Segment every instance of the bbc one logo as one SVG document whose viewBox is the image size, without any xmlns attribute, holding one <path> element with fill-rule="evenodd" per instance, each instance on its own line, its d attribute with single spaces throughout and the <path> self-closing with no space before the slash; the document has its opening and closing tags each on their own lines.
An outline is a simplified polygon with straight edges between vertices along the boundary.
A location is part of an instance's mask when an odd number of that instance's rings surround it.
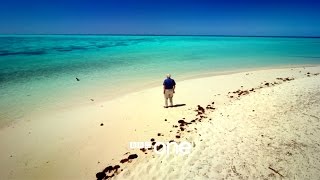
<svg viewBox="0 0 320 180">
<path fill-rule="evenodd" d="M 183 141 L 179 143 L 175 142 L 156 142 L 153 147 L 153 151 L 157 154 L 162 155 L 168 155 L 172 154 L 181 155 L 186 155 L 191 153 L 192 146 L 191 143 L 184 141 Z M 130 149 L 139 149 L 143 148 L 147 149 L 152 148 L 152 146 L 151 142 L 131 142 L 129 143 Z M 161 148 L 156 148 L 158 147 L 163 147 Z"/>
</svg>

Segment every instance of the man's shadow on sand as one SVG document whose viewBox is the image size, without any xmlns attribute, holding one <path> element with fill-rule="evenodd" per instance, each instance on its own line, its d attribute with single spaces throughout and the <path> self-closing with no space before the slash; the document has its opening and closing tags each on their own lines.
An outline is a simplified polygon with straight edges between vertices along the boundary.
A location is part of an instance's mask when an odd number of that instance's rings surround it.
<svg viewBox="0 0 320 180">
<path fill-rule="evenodd" d="M 185 106 L 187 104 L 176 104 L 172 106 L 169 106 L 170 108 L 177 107 Z"/>
</svg>

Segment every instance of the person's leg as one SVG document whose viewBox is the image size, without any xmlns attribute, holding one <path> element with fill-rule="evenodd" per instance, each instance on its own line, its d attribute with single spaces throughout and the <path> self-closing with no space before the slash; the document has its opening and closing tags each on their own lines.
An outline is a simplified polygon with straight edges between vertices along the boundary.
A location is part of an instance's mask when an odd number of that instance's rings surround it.
<svg viewBox="0 0 320 180">
<path fill-rule="evenodd" d="M 170 102 L 170 105 L 173 106 L 173 90 L 170 90 L 169 98 Z"/>
<path fill-rule="evenodd" d="M 173 105 L 173 97 L 168 98 L 170 99 L 170 103 L 172 107 Z"/>
<path fill-rule="evenodd" d="M 168 107 L 168 91 L 166 89 L 164 94 L 165 102 L 165 107 Z"/>
<path fill-rule="evenodd" d="M 168 98 L 165 97 L 165 107 L 168 107 Z"/>
</svg>

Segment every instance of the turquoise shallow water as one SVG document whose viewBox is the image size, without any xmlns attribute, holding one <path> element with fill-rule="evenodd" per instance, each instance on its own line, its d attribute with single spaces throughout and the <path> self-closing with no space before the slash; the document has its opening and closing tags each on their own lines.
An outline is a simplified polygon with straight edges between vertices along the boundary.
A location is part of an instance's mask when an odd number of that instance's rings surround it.
<svg viewBox="0 0 320 180">
<path fill-rule="evenodd" d="M 315 64 L 320 64 L 320 38 L 240 37 L 194 36 L 117 36 L 95 35 L 0 35 L 0 121 L 7 121 L 23 119 L 34 113 L 40 113 L 47 110 L 57 108 L 67 108 L 75 103 L 85 103 L 92 99 L 108 99 L 112 93 L 130 91 L 130 85 L 145 86 L 158 80 L 160 85 L 165 74 L 169 72 L 178 78 L 192 74 L 196 75 L 205 72 L 232 70 L 243 68 L 249 68 L 272 67 L 280 65 Z M 81 81 L 75 81 L 77 76 Z"/>
</svg>

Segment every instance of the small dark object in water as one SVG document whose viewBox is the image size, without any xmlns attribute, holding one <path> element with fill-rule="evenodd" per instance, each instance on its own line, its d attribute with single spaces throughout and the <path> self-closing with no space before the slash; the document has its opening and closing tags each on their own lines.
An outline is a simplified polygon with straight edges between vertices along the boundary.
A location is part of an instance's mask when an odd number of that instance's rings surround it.
<svg viewBox="0 0 320 180">
<path fill-rule="evenodd" d="M 76 80 L 79 81 L 80 81 L 80 79 L 76 77 Z"/>
<path fill-rule="evenodd" d="M 129 155 L 128 159 L 135 159 L 139 156 L 136 154 L 133 154 Z"/>
<path fill-rule="evenodd" d="M 107 175 L 103 172 L 100 172 L 96 174 L 96 176 L 97 180 L 101 180 L 105 178 L 106 176 Z"/>
<path fill-rule="evenodd" d="M 103 126 L 105 124 L 101 123 L 100 126 Z"/>
</svg>

